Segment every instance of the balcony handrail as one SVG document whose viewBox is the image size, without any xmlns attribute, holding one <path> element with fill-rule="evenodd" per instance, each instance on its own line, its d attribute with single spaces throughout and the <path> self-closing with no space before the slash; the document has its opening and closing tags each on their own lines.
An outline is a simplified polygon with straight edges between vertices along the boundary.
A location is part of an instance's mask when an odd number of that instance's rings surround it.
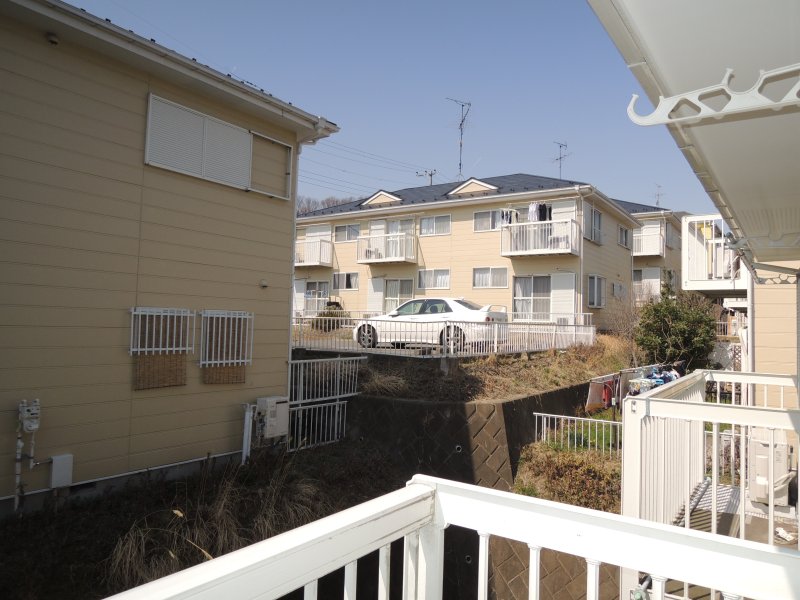
<svg viewBox="0 0 800 600">
<path fill-rule="evenodd" d="M 534 253 L 577 253 L 578 225 L 574 219 L 559 219 L 547 221 L 535 221 L 519 223 L 504 224 L 501 228 L 501 255 L 508 255 Z"/>
<path fill-rule="evenodd" d="M 333 245 L 331 241 L 326 239 L 313 239 L 309 240 L 302 240 L 295 243 L 295 265 L 325 265 L 330 266 L 332 262 L 332 253 Z"/>
<path fill-rule="evenodd" d="M 799 552 L 708 534 L 417 474 L 406 487 L 299 528 L 114 596 L 118 600 L 176 600 L 180 598 L 278 598 L 296 589 L 306 588 L 306 598 L 315 598 L 318 579 L 344 566 L 345 598 L 356 598 L 356 559 L 380 549 L 379 566 L 375 575 L 384 598 L 389 596 L 390 543 L 405 537 L 404 566 L 402 580 L 409 596 L 435 600 L 442 597 L 444 564 L 444 530 L 449 524 L 467 528 L 479 533 L 478 580 L 477 598 L 488 598 L 489 540 L 493 535 L 529 544 L 534 573 L 538 573 L 540 549 L 551 549 L 584 558 L 587 564 L 587 599 L 598 599 L 600 562 L 652 574 L 655 588 L 669 578 L 757 600 L 793 597 L 800 585 Z M 538 586 L 540 578 L 531 576 L 531 585 Z"/>
<path fill-rule="evenodd" d="M 364 240 L 367 241 L 371 239 L 384 238 L 398 238 L 406 236 L 413 239 L 416 235 L 410 232 L 397 232 L 395 233 L 375 234 L 359 235 L 358 241 Z"/>
</svg>

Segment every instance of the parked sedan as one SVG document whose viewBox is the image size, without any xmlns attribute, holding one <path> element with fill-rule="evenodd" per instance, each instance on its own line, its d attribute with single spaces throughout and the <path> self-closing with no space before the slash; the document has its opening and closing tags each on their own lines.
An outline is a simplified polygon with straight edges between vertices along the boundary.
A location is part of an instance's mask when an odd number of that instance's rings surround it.
<svg viewBox="0 0 800 600">
<path fill-rule="evenodd" d="M 484 346 L 505 341 L 508 319 L 505 307 L 483 306 L 462 298 L 421 298 L 408 301 L 389 313 L 358 322 L 353 331 L 353 339 L 363 348 L 372 348 L 379 344 L 390 344 L 395 346 L 414 345 L 439 345 L 456 351 L 464 349 L 467 345 Z"/>
</svg>

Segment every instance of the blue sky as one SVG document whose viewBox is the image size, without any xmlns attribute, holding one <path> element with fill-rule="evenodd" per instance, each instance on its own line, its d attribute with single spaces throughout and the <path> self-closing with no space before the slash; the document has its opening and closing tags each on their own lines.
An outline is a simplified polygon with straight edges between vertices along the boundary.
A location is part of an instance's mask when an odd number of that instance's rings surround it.
<svg viewBox="0 0 800 600">
<path fill-rule="evenodd" d="M 699 213 L 715 210 L 664 127 L 642 128 L 630 123 L 625 111 L 631 95 L 642 91 L 586 2 L 575 0 L 500 0 L 492 3 L 472 0 L 382 2 L 357 0 L 280 2 L 247 0 L 74 0 L 73 4 L 215 68 L 255 84 L 282 99 L 340 125 L 341 133 L 302 151 L 298 194 L 317 198 L 367 196 L 379 189 L 393 190 L 427 184 L 416 172 L 435 169 L 434 184 L 455 181 L 458 175 L 460 106 L 446 98 L 472 102 L 464 133 L 463 177 L 487 177 L 522 172 L 558 178 L 557 141 L 568 143 L 562 177 L 590 183 L 611 197 L 653 205 L 660 185 L 662 207 Z M 641 114 L 651 109 L 644 100 L 636 108 Z"/>
</svg>

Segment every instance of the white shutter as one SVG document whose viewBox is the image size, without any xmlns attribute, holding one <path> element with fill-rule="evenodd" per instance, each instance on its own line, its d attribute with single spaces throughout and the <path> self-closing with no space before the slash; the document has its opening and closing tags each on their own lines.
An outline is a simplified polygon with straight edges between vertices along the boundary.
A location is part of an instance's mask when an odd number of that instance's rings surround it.
<svg viewBox="0 0 800 600">
<path fill-rule="evenodd" d="M 569 324 L 574 324 L 575 302 L 576 297 L 575 286 L 575 273 L 554 273 L 550 275 L 551 279 L 551 313 L 567 313 L 559 316 L 564 316 L 569 315 Z"/>
<path fill-rule="evenodd" d="M 314 226 L 309 226 L 306 230 L 305 236 L 308 241 L 324 239 L 325 240 L 331 240 L 331 225 L 312 225 Z"/>
<path fill-rule="evenodd" d="M 211 118 L 206 118 L 203 177 L 245 189 L 250 188 L 251 159 L 252 155 L 252 136 L 248 131 Z"/>
<path fill-rule="evenodd" d="M 202 178 L 203 164 L 204 116 L 188 109 L 151 95 L 150 100 L 145 158 L 145 163 L 174 170 Z"/>
<path fill-rule="evenodd" d="M 551 203 L 552 211 L 552 221 L 567 220 L 571 220 L 575 219 L 575 200 L 564 200 L 562 201 L 555 201 Z"/>
<path fill-rule="evenodd" d="M 374 312 L 383 313 L 384 286 L 384 278 L 370 278 L 369 283 L 367 302 L 367 311 Z"/>
<path fill-rule="evenodd" d="M 661 285 L 661 268 L 659 267 L 642 268 L 642 283 L 643 291 L 646 297 L 660 297 Z"/>
</svg>

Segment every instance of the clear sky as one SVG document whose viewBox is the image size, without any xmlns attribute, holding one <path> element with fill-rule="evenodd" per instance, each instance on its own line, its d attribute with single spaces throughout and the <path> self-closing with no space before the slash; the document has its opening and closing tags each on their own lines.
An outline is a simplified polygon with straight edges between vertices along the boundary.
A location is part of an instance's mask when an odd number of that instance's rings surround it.
<svg viewBox="0 0 800 600">
<path fill-rule="evenodd" d="M 447 98 L 471 102 L 463 137 L 463 176 L 481 178 L 522 172 L 558 178 L 558 142 L 567 143 L 562 178 L 590 183 L 613 198 L 653 205 L 660 190 L 662 207 L 693 212 L 714 212 L 713 206 L 664 127 L 644 128 L 631 124 L 625 111 L 632 93 L 643 93 L 587 3 L 581 0 L 455 0 L 384 2 L 377 0 L 296 0 L 291 2 L 236 0 L 70 0 L 78 7 L 220 70 L 247 81 L 311 113 L 321 115 L 341 126 L 341 132 L 301 152 L 298 194 L 318 198 L 368 196 L 381 188 L 390 191 L 428 183 L 416 173 L 435 169 L 434 184 L 458 180 L 460 106 Z M 643 99 L 636 108 L 642 114 L 652 109 Z"/>
</svg>

